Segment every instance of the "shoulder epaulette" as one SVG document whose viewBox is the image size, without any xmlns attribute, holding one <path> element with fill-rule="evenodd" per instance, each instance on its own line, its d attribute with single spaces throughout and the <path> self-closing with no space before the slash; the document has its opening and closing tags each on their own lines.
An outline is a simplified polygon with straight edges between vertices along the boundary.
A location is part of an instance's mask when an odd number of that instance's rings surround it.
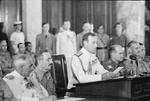
<svg viewBox="0 0 150 101">
<path fill-rule="evenodd" d="M 75 54 L 78 58 L 79 57 L 84 53 L 80 51 Z"/>
<path fill-rule="evenodd" d="M 9 75 L 4 78 L 7 78 L 8 80 L 12 80 L 16 78 L 12 75 Z"/>
</svg>

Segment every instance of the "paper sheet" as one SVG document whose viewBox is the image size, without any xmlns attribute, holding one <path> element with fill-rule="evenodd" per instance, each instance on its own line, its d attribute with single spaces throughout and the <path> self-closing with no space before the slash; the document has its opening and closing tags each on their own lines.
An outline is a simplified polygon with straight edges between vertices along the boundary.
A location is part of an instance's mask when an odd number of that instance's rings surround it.
<svg viewBox="0 0 150 101">
<path fill-rule="evenodd" d="M 123 67 L 119 67 L 114 71 L 112 72 L 114 73 L 118 73 L 122 68 L 123 70 Z"/>
</svg>

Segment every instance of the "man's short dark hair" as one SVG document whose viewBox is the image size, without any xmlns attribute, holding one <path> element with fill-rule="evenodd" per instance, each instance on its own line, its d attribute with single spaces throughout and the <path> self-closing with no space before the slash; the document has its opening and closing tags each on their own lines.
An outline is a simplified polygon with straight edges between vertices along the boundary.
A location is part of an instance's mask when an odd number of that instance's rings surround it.
<svg viewBox="0 0 150 101">
<path fill-rule="evenodd" d="M 1 41 L 0 39 L 0 43 L 4 41 L 6 41 L 6 43 L 8 42 L 4 39 L 2 39 Z"/>
<path fill-rule="evenodd" d="M 18 43 L 17 47 L 19 48 L 21 44 L 24 44 L 22 43 Z"/>
<path fill-rule="evenodd" d="M 25 42 L 25 47 L 26 47 L 30 44 L 32 43 L 28 41 Z"/>
<path fill-rule="evenodd" d="M 133 40 L 129 42 L 127 46 L 129 49 L 133 44 L 137 44 L 138 42 Z"/>
<path fill-rule="evenodd" d="M 88 37 L 90 36 L 94 36 L 92 37 L 97 36 L 93 33 L 89 32 L 89 33 L 84 34 L 82 38 L 82 44 L 84 41 L 88 41 Z"/>
<path fill-rule="evenodd" d="M 44 22 L 43 24 L 42 22 L 42 27 L 46 24 L 50 24 L 48 22 Z"/>
<path fill-rule="evenodd" d="M 121 22 L 117 22 L 114 24 L 114 28 L 116 28 L 117 25 L 122 25 L 122 23 Z"/>
</svg>

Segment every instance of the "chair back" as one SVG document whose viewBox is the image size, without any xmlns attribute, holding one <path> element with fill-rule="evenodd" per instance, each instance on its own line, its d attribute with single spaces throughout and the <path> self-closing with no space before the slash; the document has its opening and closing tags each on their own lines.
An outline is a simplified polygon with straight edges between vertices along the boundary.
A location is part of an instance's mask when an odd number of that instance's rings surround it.
<svg viewBox="0 0 150 101">
<path fill-rule="evenodd" d="M 54 63 L 52 68 L 51 71 L 52 69 L 51 73 L 52 71 L 52 76 L 54 80 L 54 82 L 56 85 L 56 92 L 59 97 L 60 94 L 60 96 L 64 94 L 65 94 L 66 90 L 67 90 L 68 78 L 67 73 L 67 69 L 66 60 L 64 55 L 54 55 L 52 56 L 53 62 Z"/>
</svg>

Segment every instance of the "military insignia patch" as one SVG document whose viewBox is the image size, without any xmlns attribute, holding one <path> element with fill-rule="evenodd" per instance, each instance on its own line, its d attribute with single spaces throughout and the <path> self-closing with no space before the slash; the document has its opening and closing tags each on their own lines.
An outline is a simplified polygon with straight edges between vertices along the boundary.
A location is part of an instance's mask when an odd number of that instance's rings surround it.
<svg viewBox="0 0 150 101">
<path fill-rule="evenodd" d="M 113 67 L 110 65 L 107 67 L 110 69 Z"/>
<path fill-rule="evenodd" d="M 79 57 L 84 53 L 80 51 L 74 55 L 76 55 L 77 56 Z"/>
</svg>

